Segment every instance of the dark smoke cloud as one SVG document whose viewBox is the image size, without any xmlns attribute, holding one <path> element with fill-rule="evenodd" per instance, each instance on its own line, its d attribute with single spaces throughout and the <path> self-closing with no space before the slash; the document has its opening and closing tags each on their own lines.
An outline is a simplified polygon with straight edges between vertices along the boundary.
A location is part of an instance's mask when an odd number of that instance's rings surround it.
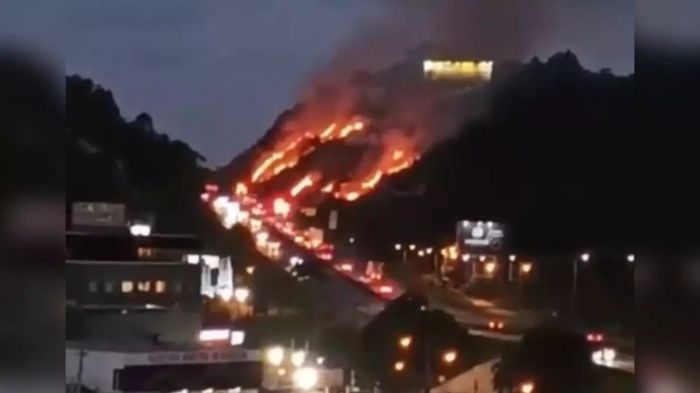
<svg viewBox="0 0 700 393">
<path fill-rule="evenodd" d="M 426 43 L 439 55 L 467 59 L 526 60 L 536 55 L 547 56 L 556 51 L 572 49 L 582 58 L 592 60 L 585 66 L 601 68 L 621 66 L 628 71 L 633 61 L 634 17 L 634 0 L 594 0 L 586 1 L 564 0 L 440 0 L 431 1 L 411 0 L 385 0 L 373 15 L 357 27 L 356 33 L 340 46 L 328 64 L 312 75 L 312 80 L 339 81 L 358 70 L 376 70 L 390 65 L 407 52 Z M 609 56 L 604 60 L 593 61 L 597 54 L 610 54 L 616 51 L 623 60 L 615 60 Z M 622 63 L 626 64 L 605 64 L 600 61 Z"/>
</svg>

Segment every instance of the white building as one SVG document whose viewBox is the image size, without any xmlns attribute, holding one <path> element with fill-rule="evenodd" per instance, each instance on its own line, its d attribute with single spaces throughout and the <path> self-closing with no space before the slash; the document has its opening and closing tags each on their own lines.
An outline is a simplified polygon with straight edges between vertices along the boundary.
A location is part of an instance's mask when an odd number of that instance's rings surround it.
<svg viewBox="0 0 700 393">
<path fill-rule="evenodd" d="M 262 369 L 261 354 L 259 350 L 250 350 L 228 346 L 218 347 L 160 348 L 154 346 L 116 350 L 107 346 L 72 344 L 68 343 L 65 355 L 65 376 L 67 385 L 80 383 L 87 388 L 101 392 L 174 392 L 186 389 L 190 392 L 256 392 L 262 382 Z"/>
</svg>

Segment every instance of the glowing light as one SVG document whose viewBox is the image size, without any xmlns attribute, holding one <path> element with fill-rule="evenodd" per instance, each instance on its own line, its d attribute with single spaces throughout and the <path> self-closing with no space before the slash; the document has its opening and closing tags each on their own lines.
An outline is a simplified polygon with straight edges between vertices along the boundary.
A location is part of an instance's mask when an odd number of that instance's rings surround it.
<svg viewBox="0 0 700 393">
<path fill-rule="evenodd" d="M 248 188 L 245 183 L 240 182 L 236 184 L 236 185 L 234 193 L 239 196 L 247 195 L 248 191 Z"/>
<path fill-rule="evenodd" d="M 284 349 L 280 346 L 277 346 L 267 349 L 266 354 L 266 360 L 271 364 L 275 366 L 280 366 L 284 358 Z"/>
<path fill-rule="evenodd" d="M 586 262 L 588 262 L 590 258 L 590 254 L 588 253 L 582 253 L 580 256 L 581 261 Z"/>
<path fill-rule="evenodd" d="M 305 362 L 307 354 L 305 351 L 301 350 L 297 350 L 291 354 L 290 360 L 294 366 L 299 367 Z"/>
<path fill-rule="evenodd" d="M 328 184 L 324 186 L 321 190 L 321 192 L 326 193 L 332 193 L 334 188 L 334 183 L 328 183 Z"/>
<path fill-rule="evenodd" d="M 389 294 L 393 292 L 393 288 L 392 287 L 387 285 L 382 285 L 384 286 L 380 286 L 379 291 L 381 293 L 385 294 Z"/>
<path fill-rule="evenodd" d="M 508 261 L 514 262 L 516 259 L 516 255 L 512 254 L 510 255 L 509 255 L 508 259 L 510 260 Z"/>
<path fill-rule="evenodd" d="M 345 195 L 345 199 L 348 201 L 352 201 L 357 200 L 360 196 L 361 195 L 357 192 L 351 192 Z"/>
<path fill-rule="evenodd" d="M 245 338 L 245 332 L 241 331 L 231 331 L 230 340 L 230 344 L 233 346 L 243 345 Z"/>
<path fill-rule="evenodd" d="M 250 296 L 250 290 L 247 288 L 236 288 L 233 293 L 233 295 L 237 302 L 242 303 L 244 303 Z"/>
<path fill-rule="evenodd" d="M 410 336 L 404 336 L 399 339 L 399 346 L 405 349 L 410 347 L 412 342 L 412 337 Z"/>
<path fill-rule="evenodd" d="M 371 189 L 375 187 L 377 183 L 381 180 L 382 176 L 382 172 L 381 171 L 377 171 L 374 175 L 367 180 L 361 183 L 361 187 L 364 189 Z"/>
<path fill-rule="evenodd" d="M 252 275 L 254 273 L 255 269 L 255 267 L 253 266 L 247 266 L 246 269 L 247 274 Z"/>
<path fill-rule="evenodd" d="M 268 168 L 276 161 L 284 157 L 281 152 L 275 152 L 269 156 L 256 168 L 251 177 L 252 182 L 257 182 Z"/>
<path fill-rule="evenodd" d="M 291 209 L 291 205 L 284 198 L 278 197 L 280 198 L 275 198 L 273 201 L 273 212 L 277 215 L 279 215 L 283 217 L 287 217 L 289 214 Z"/>
<path fill-rule="evenodd" d="M 626 258 L 629 263 L 634 263 L 635 261 L 635 255 L 633 254 L 628 254 Z"/>
<path fill-rule="evenodd" d="M 485 264 L 484 268 L 487 274 L 492 274 L 496 271 L 497 267 L 497 263 L 495 262 L 489 262 Z"/>
<path fill-rule="evenodd" d="M 449 350 L 444 353 L 442 358 L 445 363 L 450 364 L 454 362 L 456 360 L 457 356 L 457 352 L 454 350 Z"/>
<path fill-rule="evenodd" d="M 397 251 L 401 250 L 402 246 L 402 245 L 397 243 L 397 244 L 394 245 L 395 250 L 397 250 Z"/>
<path fill-rule="evenodd" d="M 290 191 L 291 196 L 296 196 L 304 189 L 313 185 L 314 182 L 311 175 L 306 175 L 303 179 L 298 182 Z"/>
<path fill-rule="evenodd" d="M 417 254 L 418 254 L 419 257 L 423 257 L 425 254 L 424 250 L 419 250 Z"/>
<path fill-rule="evenodd" d="M 315 387 L 319 380 L 319 374 L 317 369 L 313 367 L 303 367 L 294 371 L 294 373 L 292 377 L 295 387 L 304 390 L 309 390 Z"/>
<path fill-rule="evenodd" d="M 198 335 L 199 342 L 205 342 L 225 340 L 229 340 L 230 330 L 228 329 L 207 329 L 205 330 L 201 330 Z"/>
<path fill-rule="evenodd" d="M 392 159 L 396 161 L 399 160 L 404 157 L 405 153 L 404 151 L 400 150 L 395 150 L 392 154 Z"/>
<path fill-rule="evenodd" d="M 321 141 L 325 141 L 329 139 L 332 135 L 337 125 L 334 123 L 330 125 L 319 135 Z"/>
<path fill-rule="evenodd" d="M 435 80 L 445 79 L 460 80 L 480 80 L 487 81 L 491 79 L 493 68 L 493 61 L 481 61 L 477 62 L 471 61 L 457 61 L 435 60 L 425 60 L 423 63 L 423 71 L 426 79 Z"/>
<path fill-rule="evenodd" d="M 132 236 L 149 236 L 151 233 L 151 226 L 146 224 L 132 224 L 129 229 Z"/>
<path fill-rule="evenodd" d="M 520 392 L 523 393 L 533 393 L 535 389 L 535 386 L 533 382 L 523 382 L 519 387 Z"/>
<path fill-rule="evenodd" d="M 532 264 L 530 263 L 522 263 L 520 266 L 520 270 L 523 274 L 527 274 L 531 272 L 532 268 Z"/>
<path fill-rule="evenodd" d="M 399 372 L 404 370 L 405 368 L 405 362 L 401 361 L 396 361 L 394 365 L 394 370 Z"/>
</svg>

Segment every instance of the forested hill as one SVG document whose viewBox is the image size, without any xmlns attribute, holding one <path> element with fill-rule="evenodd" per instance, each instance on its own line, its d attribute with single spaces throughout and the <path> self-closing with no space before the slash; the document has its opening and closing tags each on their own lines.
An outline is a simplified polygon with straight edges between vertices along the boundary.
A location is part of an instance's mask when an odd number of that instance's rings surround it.
<svg viewBox="0 0 700 393">
<path fill-rule="evenodd" d="M 66 80 L 66 164 L 67 173 L 66 194 L 67 207 L 74 201 L 104 201 L 123 202 L 136 211 L 154 213 L 157 218 L 156 227 L 162 230 L 180 232 L 193 232 L 201 221 L 201 204 L 199 198 L 204 182 L 209 176 L 209 171 L 201 165 L 205 158 L 182 141 L 169 139 L 166 134 L 157 132 L 154 127 L 154 122 L 148 114 L 142 113 L 131 121 L 123 117 L 110 91 L 103 88 L 92 81 L 79 76 L 68 76 Z"/>
</svg>

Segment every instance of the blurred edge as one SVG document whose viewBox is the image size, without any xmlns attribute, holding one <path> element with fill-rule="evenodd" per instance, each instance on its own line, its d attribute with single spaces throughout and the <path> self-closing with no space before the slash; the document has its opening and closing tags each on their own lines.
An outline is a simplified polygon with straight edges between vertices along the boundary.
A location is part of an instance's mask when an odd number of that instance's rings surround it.
<svg viewBox="0 0 700 393">
<path fill-rule="evenodd" d="M 65 176 L 64 153 L 64 110 L 61 83 L 55 76 L 63 74 L 63 70 L 52 68 L 49 62 L 35 51 L 26 47 L 6 46 L 0 49 L 0 178 L 2 182 L 0 197 L 0 301 L 2 313 L 0 320 L 0 391 L 46 392 L 53 391 L 64 391 L 64 281 L 63 277 L 64 229 L 63 187 Z"/>
</svg>

